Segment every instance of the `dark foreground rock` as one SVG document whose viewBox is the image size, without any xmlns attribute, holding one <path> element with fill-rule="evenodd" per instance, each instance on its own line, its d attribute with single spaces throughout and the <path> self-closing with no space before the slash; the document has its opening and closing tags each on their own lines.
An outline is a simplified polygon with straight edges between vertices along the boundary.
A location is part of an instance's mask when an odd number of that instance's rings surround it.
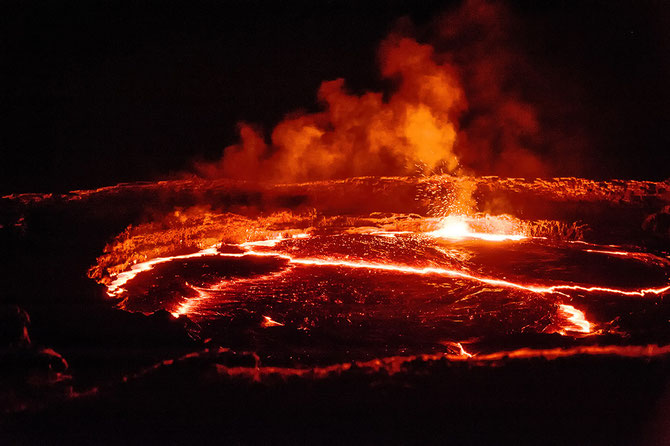
<svg viewBox="0 0 670 446">
<path fill-rule="evenodd" d="M 35 310 L 33 322 L 24 310 L 14 305 L 0 306 L 0 323 L 2 339 L 0 346 L 0 412 L 7 413 L 38 408 L 75 397 L 81 393 L 89 393 L 118 381 L 128 374 L 161 360 L 190 351 L 201 344 L 197 332 L 199 328 L 184 316 L 177 319 L 165 311 L 158 311 L 152 314 L 131 313 L 102 306 L 77 307 L 52 305 Z M 33 342 L 28 330 L 29 323 L 31 327 Z"/>
<path fill-rule="evenodd" d="M 58 353 L 52 349 L 33 344 L 30 338 L 29 331 L 30 317 L 24 310 L 15 305 L 0 305 L 0 413 L 14 412 L 31 407 L 41 407 L 55 400 L 68 398 L 71 394 L 70 376 L 67 361 Z"/>
<path fill-rule="evenodd" d="M 239 371 L 250 363 L 243 357 L 232 358 L 215 355 L 195 355 L 183 360 L 169 362 L 92 397 L 82 398 L 40 411 L 16 414 L 2 420 L 6 444 L 191 444 L 202 442 L 232 444 L 453 444 L 644 445 L 667 444 L 670 427 L 667 415 L 670 399 L 667 381 L 670 363 L 667 359 L 644 360 L 607 357 L 597 358 L 576 357 L 552 361 L 538 360 L 513 360 L 496 367 L 441 361 L 414 361 L 393 375 L 354 368 L 318 379 L 310 377 L 286 377 L 278 373 L 259 380 Z"/>
</svg>

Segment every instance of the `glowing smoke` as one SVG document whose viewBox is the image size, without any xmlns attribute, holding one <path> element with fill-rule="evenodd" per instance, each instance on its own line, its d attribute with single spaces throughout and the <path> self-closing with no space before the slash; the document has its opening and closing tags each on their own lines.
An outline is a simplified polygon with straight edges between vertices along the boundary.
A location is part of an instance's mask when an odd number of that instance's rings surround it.
<svg viewBox="0 0 670 446">
<path fill-rule="evenodd" d="M 423 44 L 403 33 L 393 33 L 382 42 L 379 50 L 381 75 L 396 82 L 396 88 L 387 99 L 379 92 L 369 92 L 359 96 L 347 92 L 344 79 L 323 82 L 317 95 L 324 109 L 319 113 L 291 115 L 275 126 L 268 142 L 262 132 L 248 124 L 239 124 L 241 142 L 225 149 L 221 159 L 214 163 L 200 163 L 195 168 L 205 177 L 222 177 L 279 182 L 290 182 L 372 175 L 407 175 L 421 173 L 469 173 L 527 176 L 539 176 L 547 173 L 546 165 L 535 153 L 544 150 L 539 121 L 534 107 L 521 96 L 523 81 L 519 76 L 527 65 L 510 43 L 509 34 L 510 20 L 503 7 L 478 0 L 466 2 L 457 10 L 438 21 L 430 39 L 434 45 Z"/>
</svg>

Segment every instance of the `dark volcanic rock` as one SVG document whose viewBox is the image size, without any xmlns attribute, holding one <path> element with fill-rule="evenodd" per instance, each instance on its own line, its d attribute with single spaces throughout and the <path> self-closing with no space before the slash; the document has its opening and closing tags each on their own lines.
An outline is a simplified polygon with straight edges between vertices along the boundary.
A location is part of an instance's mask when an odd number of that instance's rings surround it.
<svg viewBox="0 0 670 446">
<path fill-rule="evenodd" d="M 645 230 L 663 238 L 670 239 L 670 205 L 665 207 L 661 210 L 648 216 L 644 221 L 642 227 Z"/>
<path fill-rule="evenodd" d="M 50 348 L 44 348 L 32 344 L 28 332 L 28 327 L 30 319 L 27 313 L 16 305 L 2 305 L 0 309 L 0 412 L 8 412 L 46 404 L 54 399 L 61 399 L 66 397 L 72 392 L 69 386 L 68 363 L 60 354 Z"/>
<path fill-rule="evenodd" d="M 0 345 L 3 348 L 26 346 L 30 344 L 30 338 L 28 332 L 28 326 L 30 322 L 29 314 L 16 305 L 0 305 Z"/>
<path fill-rule="evenodd" d="M 510 361 L 498 367 L 483 367 L 445 361 L 415 361 L 391 376 L 384 370 L 372 374 L 355 367 L 320 379 L 284 378 L 278 375 L 259 381 L 250 376 L 236 376 L 218 365 L 224 359 L 207 353 L 169 362 L 97 395 L 33 413 L 14 414 L 0 422 L 8 441 L 22 443 L 79 444 L 92 442 L 110 444 L 183 444 L 222 442 L 237 444 L 424 444 L 596 445 L 665 444 L 667 423 L 658 401 L 667 404 L 670 394 L 663 392 L 670 365 L 667 360 L 574 357 L 550 362 L 543 360 Z"/>
</svg>

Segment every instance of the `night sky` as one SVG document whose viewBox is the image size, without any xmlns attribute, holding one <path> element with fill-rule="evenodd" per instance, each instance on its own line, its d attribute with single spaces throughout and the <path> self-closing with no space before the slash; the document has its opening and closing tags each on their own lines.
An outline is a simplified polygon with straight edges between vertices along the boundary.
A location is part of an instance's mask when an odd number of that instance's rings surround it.
<svg viewBox="0 0 670 446">
<path fill-rule="evenodd" d="M 48 2 L 4 1 L 0 7 L 2 81 L 1 86 L 0 193 L 62 191 L 97 187 L 122 182 L 169 178 L 189 169 L 195 160 L 215 160 L 226 146 L 237 142 L 236 122 L 246 120 L 269 130 L 291 110 L 317 111 L 316 92 L 321 81 L 343 77 L 352 91 L 384 90 L 377 68 L 377 45 L 404 15 L 420 28 L 459 3 L 451 1 L 281 2 L 240 1 L 184 2 L 116 2 Z M 670 177 L 670 2 L 510 2 L 510 9 L 522 24 L 530 59 L 542 70 L 556 73 L 578 96 L 572 126 L 589 136 L 588 171 L 593 178 L 628 178 L 660 180 Z"/>
</svg>

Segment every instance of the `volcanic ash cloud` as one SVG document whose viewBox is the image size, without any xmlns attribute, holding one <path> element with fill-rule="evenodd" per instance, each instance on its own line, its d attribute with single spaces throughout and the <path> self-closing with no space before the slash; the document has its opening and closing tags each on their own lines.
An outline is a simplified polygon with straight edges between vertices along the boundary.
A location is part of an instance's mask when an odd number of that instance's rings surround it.
<svg viewBox="0 0 670 446">
<path fill-rule="evenodd" d="M 521 93 L 533 90 L 534 71 L 513 38 L 513 22 L 504 7 L 476 0 L 466 2 L 458 9 L 435 20 L 428 32 L 423 33 L 432 44 L 420 43 L 407 32 L 394 32 L 380 44 L 379 55 L 381 76 L 396 86 L 391 93 L 369 92 L 359 95 L 348 92 L 343 79 L 322 82 L 318 92 L 323 112 L 290 114 L 272 130 L 268 139 L 262 131 L 247 123 L 239 123 L 240 142 L 224 149 L 222 159 L 213 163 L 200 163 L 195 167 L 201 175 L 211 178 L 221 177 L 276 182 L 294 182 L 374 175 L 388 176 L 433 173 L 467 173 L 512 176 L 545 176 L 553 150 L 551 138 L 543 135 L 536 108 Z M 544 153 L 542 160 L 536 153 Z"/>
</svg>

